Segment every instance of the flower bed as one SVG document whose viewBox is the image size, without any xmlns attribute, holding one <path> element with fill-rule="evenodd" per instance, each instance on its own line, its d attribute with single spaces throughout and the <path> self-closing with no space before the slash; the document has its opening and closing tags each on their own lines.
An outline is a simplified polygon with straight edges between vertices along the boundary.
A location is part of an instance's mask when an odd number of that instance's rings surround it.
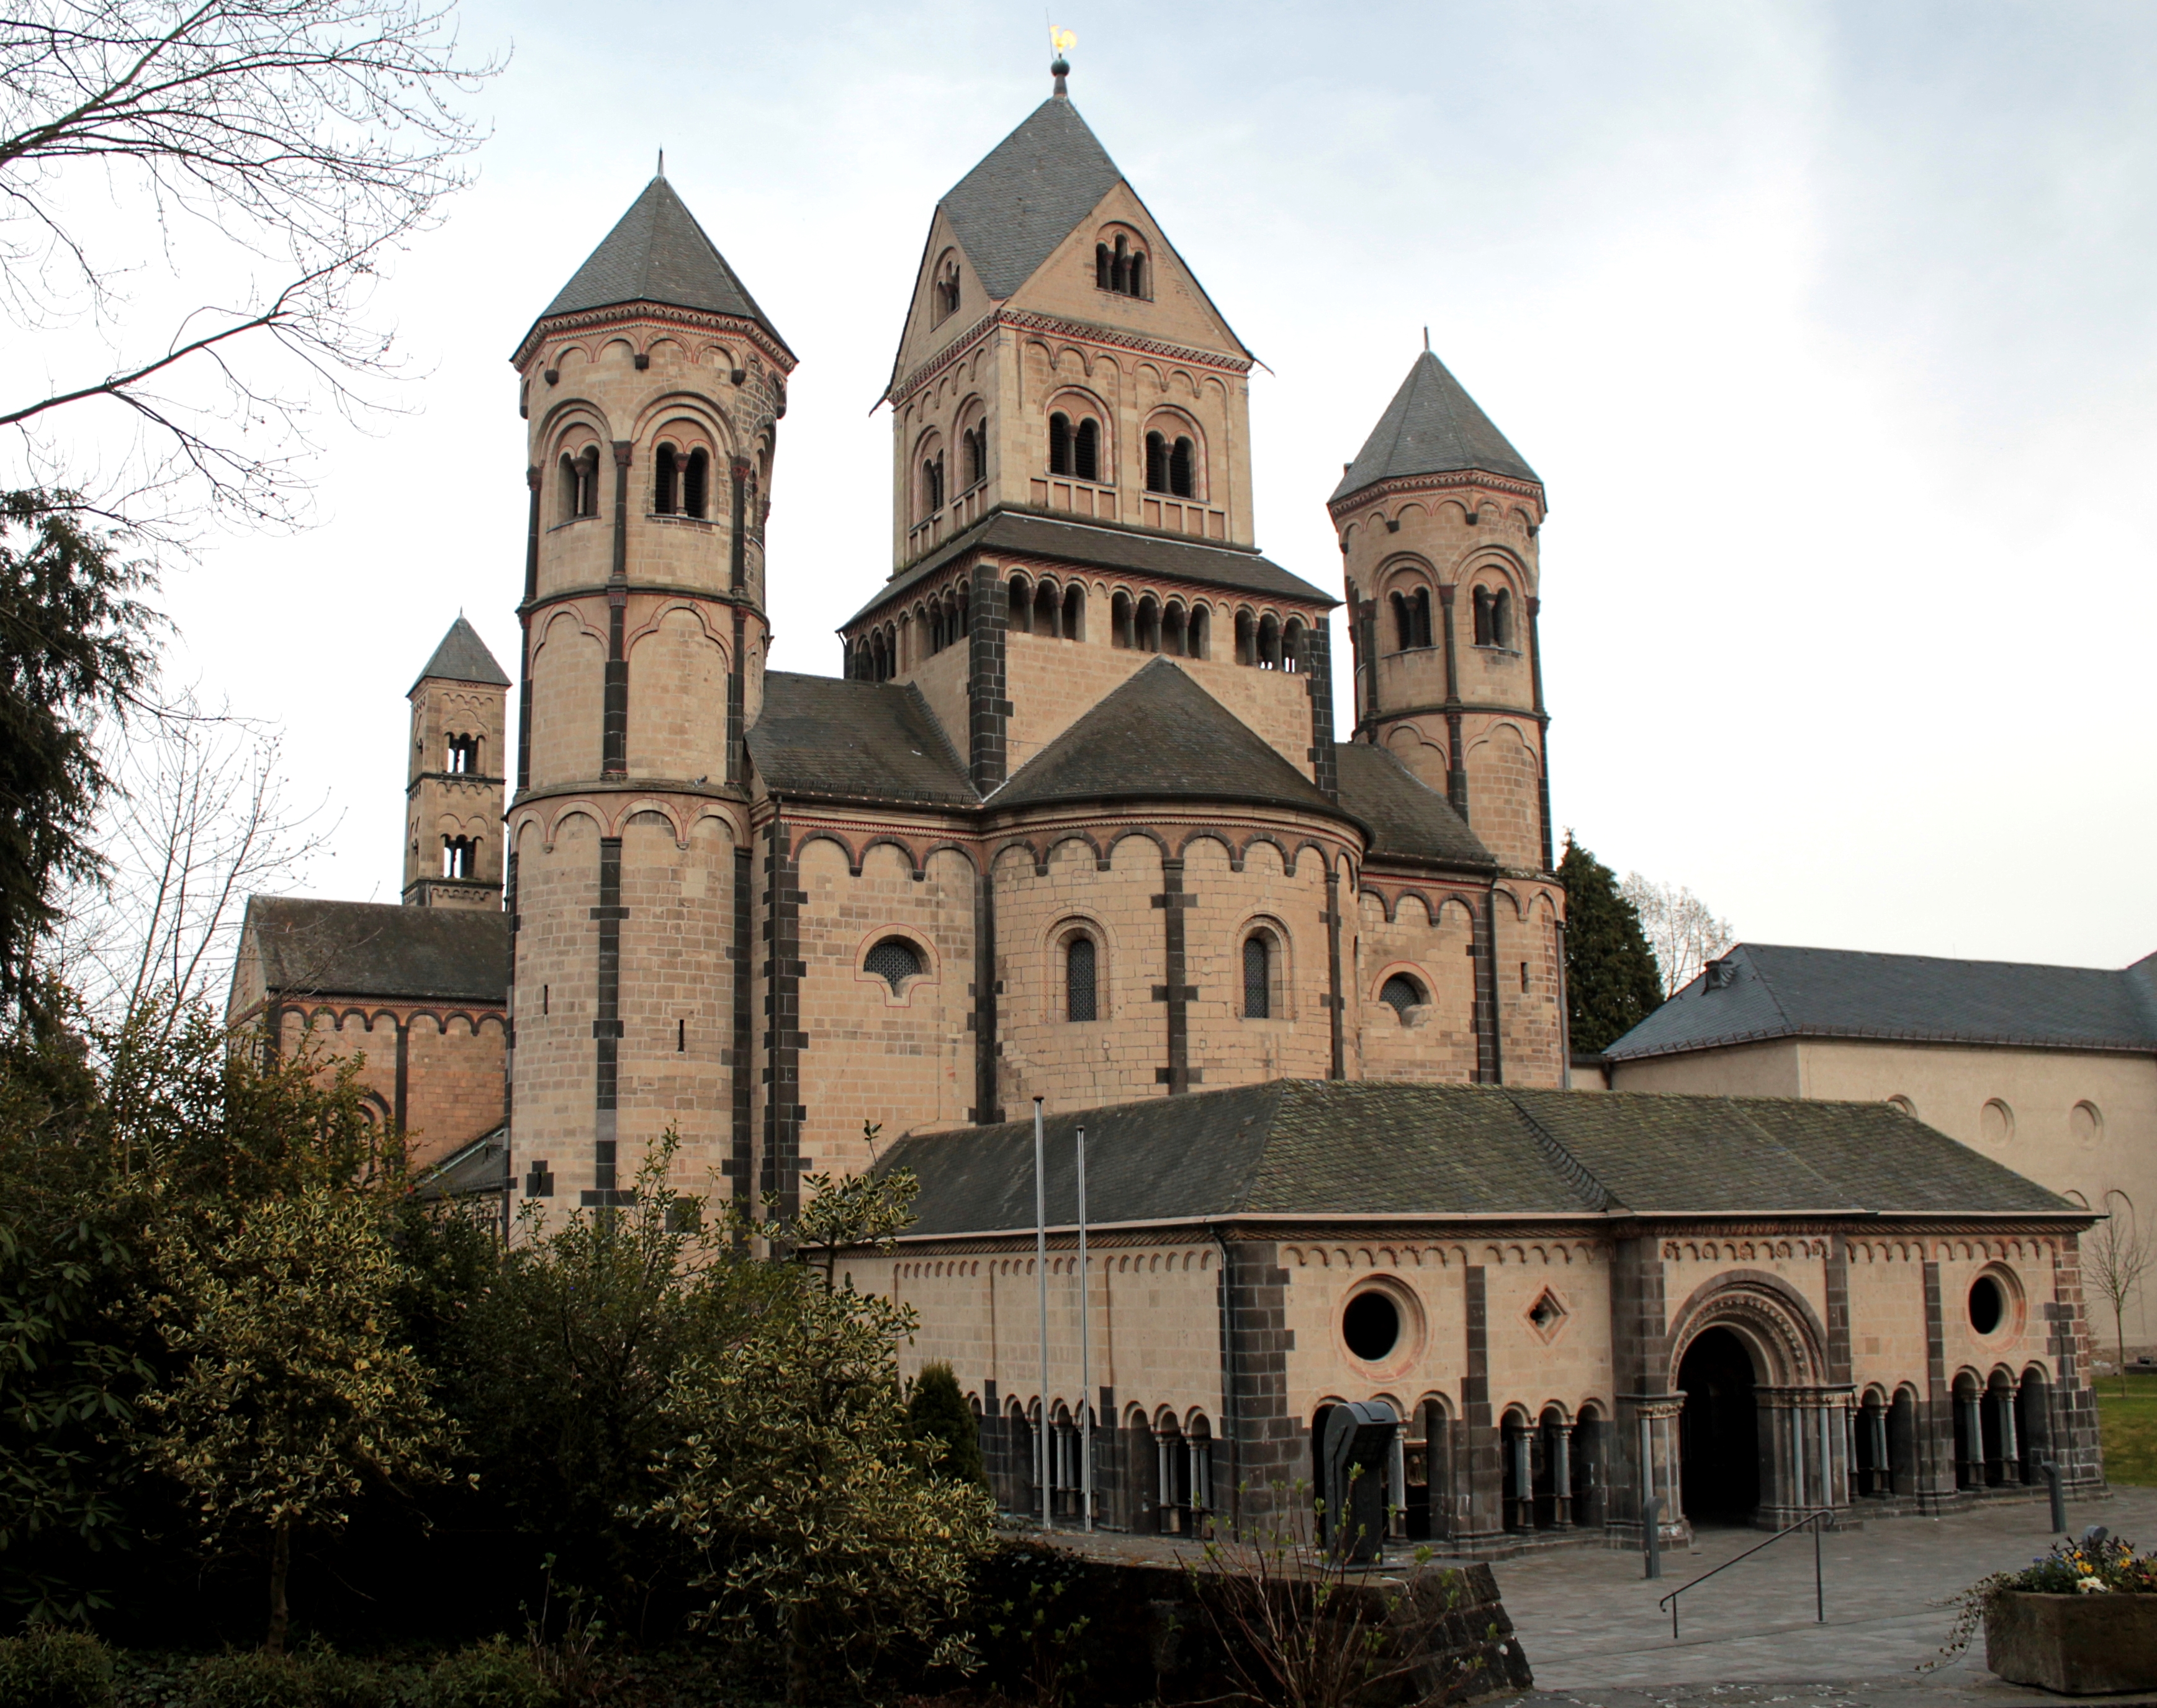
<svg viewBox="0 0 2157 1708">
<path fill-rule="evenodd" d="M 2137 1555 L 2132 1546 L 2095 1525 L 2077 1541 L 2062 1541 L 2019 1572 L 1994 1574 L 1959 1597 L 1960 1614 L 1942 1658 L 1960 1652 L 1982 1623 L 1987 1667 L 2004 1680 L 2070 1695 L 2157 1689 L 2157 1555 Z"/>
</svg>

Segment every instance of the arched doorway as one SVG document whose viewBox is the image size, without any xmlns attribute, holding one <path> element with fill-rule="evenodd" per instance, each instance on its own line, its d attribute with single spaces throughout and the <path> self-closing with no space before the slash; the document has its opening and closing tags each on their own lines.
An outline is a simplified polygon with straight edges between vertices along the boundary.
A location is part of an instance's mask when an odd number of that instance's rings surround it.
<svg viewBox="0 0 2157 1708">
<path fill-rule="evenodd" d="M 1759 1441 L 1754 1391 L 1756 1373 L 1751 1353 L 1742 1338 L 1727 1328 L 1711 1326 L 1694 1339 L 1681 1361 L 1677 1385 L 1686 1395 L 1681 1422 L 1681 1492 L 1684 1510 L 1695 1522 L 1744 1523 L 1751 1520 L 1760 1500 Z"/>
</svg>

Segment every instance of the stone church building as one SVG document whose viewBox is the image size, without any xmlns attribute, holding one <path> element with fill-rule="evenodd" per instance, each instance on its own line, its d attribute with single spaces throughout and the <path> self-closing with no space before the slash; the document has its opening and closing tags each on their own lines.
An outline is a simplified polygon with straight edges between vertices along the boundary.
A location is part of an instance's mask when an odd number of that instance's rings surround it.
<svg viewBox="0 0 2157 1708">
<path fill-rule="evenodd" d="M 769 671 L 766 534 L 795 352 L 664 177 L 651 181 L 515 349 L 529 484 L 513 758 L 466 671 L 456 729 L 420 713 L 407 845 L 409 919 L 502 922 L 500 977 L 502 1053 L 507 1124 L 436 1135 L 439 1154 L 543 1216 L 620 1205 L 646 1148 L 672 1128 L 691 1181 L 788 1206 L 806 1172 L 905 1164 L 922 1178 L 921 1221 L 896 1258 L 854 1254 L 852 1273 L 921 1307 L 910 1362 L 948 1357 L 976 1400 L 1006 1504 L 1070 1507 L 1078 1415 L 1090 1403 L 1103 1516 L 1156 1530 L 1258 1515 L 1238 1489 L 1307 1474 L 1310 1432 L 1330 1403 L 1384 1397 L 1403 1421 L 1394 1475 L 1403 1527 L 1475 1543 L 1509 1531 L 1634 1525 L 1650 1494 L 1676 1536 L 1691 1510 L 1766 1521 L 1816 1505 L 1937 1506 L 2021 1486 L 2041 1456 L 2097 1478 L 2076 1245 L 2088 1214 L 1889 1108 L 1568 1093 L 1562 898 L 1553 869 L 1540 619 L 1542 482 L 1434 354 L 1418 354 L 1330 500 L 1342 563 L 1311 579 L 1260 552 L 1248 425 L 1251 352 L 1067 96 L 1056 90 L 934 206 L 886 391 L 893 427 L 891 573 L 841 628 L 838 675 Z M 1045 1392 L 1034 1307 L 1031 1109 L 1049 1112 L 1054 1310 Z M 1082 1124 L 1100 1164 L 1084 1318 L 1096 1356 L 1081 1394 L 1069 1168 Z M 456 792 L 460 766 L 508 798 L 497 824 Z M 1336 673 L 1329 615 L 1345 599 L 1351 651 Z M 1028 1474 L 1039 1430 L 1053 1433 L 1046 1490 Z M 258 972 L 234 1004 L 286 1001 Z"/>
</svg>

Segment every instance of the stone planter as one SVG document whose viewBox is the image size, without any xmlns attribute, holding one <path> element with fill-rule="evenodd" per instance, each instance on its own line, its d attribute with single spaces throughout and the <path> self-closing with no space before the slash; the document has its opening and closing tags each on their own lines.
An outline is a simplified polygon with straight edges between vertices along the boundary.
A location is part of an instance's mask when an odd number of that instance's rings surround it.
<svg viewBox="0 0 2157 1708">
<path fill-rule="evenodd" d="M 1988 1668 L 2003 1680 L 2066 1695 L 2091 1695 L 2157 1689 L 2157 1594 L 2075 1594 L 2015 1592 L 1999 1595 L 1989 1606 L 1985 1619 L 1985 1657 Z"/>
</svg>

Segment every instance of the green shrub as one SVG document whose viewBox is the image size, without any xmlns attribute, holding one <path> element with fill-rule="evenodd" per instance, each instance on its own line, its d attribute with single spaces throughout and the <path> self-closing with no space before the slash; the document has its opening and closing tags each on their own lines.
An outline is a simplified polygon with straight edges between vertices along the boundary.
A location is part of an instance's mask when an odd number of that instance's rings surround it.
<svg viewBox="0 0 2157 1708">
<path fill-rule="evenodd" d="M 309 1700 L 316 1708 L 393 1708 L 397 1700 L 385 1670 L 379 1665 L 340 1654 L 317 1638 L 303 1652 L 299 1661 L 310 1690 Z"/>
<path fill-rule="evenodd" d="M 927 1365 L 913 1384 L 908 1403 L 909 1428 L 914 1438 L 932 1447 L 932 1467 L 950 1478 L 986 1488 L 987 1479 L 981 1447 L 979 1419 L 962 1392 L 950 1364 L 939 1361 Z"/>
<path fill-rule="evenodd" d="M 114 1700 L 112 1659 L 104 1645 L 94 1636 L 35 1626 L 21 1636 L 0 1641 L 0 1700 L 12 1708 L 108 1708 Z"/>
<path fill-rule="evenodd" d="M 212 1657 L 199 1661 L 193 1671 L 188 1708 L 316 1708 L 317 1700 L 307 1667 L 296 1658 L 253 1649 Z"/>
<path fill-rule="evenodd" d="M 498 1639 L 449 1655 L 435 1664 L 430 1676 L 426 1698 L 427 1708 L 553 1708 L 560 1700 L 558 1691 L 529 1657 Z"/>
</svg>

